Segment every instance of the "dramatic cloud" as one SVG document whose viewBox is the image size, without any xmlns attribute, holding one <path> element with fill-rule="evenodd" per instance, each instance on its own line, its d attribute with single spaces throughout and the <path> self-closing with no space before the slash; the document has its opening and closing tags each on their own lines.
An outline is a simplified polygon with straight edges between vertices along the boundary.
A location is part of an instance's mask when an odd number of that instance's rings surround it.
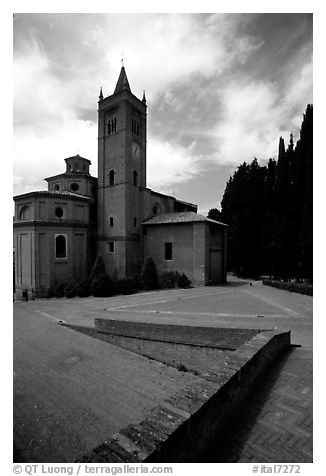
<svg viewBox="0 0 326 476">
<path fill-rule="evenodd" d="M 235 164 L 250 160 L 259 155 L 266 159 L 275 155 L 278 138 L 280 134 L 279 126 L 282 122 L 282 109 L 278 103 L 278 95 L 273 86 L 261 83 L 259 84 L 233 84 L 224 91 L 224 103 L 226 111 L 223 122 L 218 125 L 215 132 L 217 140 L 218 153 L 217 154 L 217 161 L 228 162 Z"/>
<path fill-rule="evenodd" d="M 180 197 L 206 205 L 217 201 L 217 193 L 222 194 L 226 178 L 239 163 L 257 157 L 263 160 L 276 154 L 279 134 L 287 137 L 291 131 L 297 133 L 306 104 L 312 101 L 312 16 L 303 14 L 41 14 L 17 14 L 14 19 L 14 166 L 15 193 L 22 193 L 34 188 L 45 188 L 42 178 L 64 171 L 64 157 L 78 153 L 92 160 L 92 174 L 97 175 L 97 99 L 100 85 L 105 95 L 112 94 L 117 80 L 122 55 L 133 94 L 140 97 L 145 89 L 148 102 L 148 186 L 158 190 L 178 193 Z M 216 189 L 205 187 L 212 176 L 216 177 Z"/>
<path fill-rule="evenodd" d="M 192 146 L 187 148 L 174 146 L 168 142 L 163 143 L 155 140 L 148 143 L 148 154 L 151 158 L 148 164 L 148 186 L 159 191 L 164 191 L 171 194 L 175 189 L 175 185 L 186 182 L 199 173 L 201 169 L 199 158 L 192 155 Z"/>
<path fill-rule="evenodd" d="M 47 185 L 43 180 L 43 178 L 64 172 L 65 168 L 64 158 L 78 154 L 92 158 L 91 174 L 97 176 L 97 170 L 96 158 L 97 150 L 97 128 L 95 124 L 85 121 L 80 121 L 73 119 L 70 121 L 65 118 L 62 122 L 41 135 L 38 135 L 38 130 L 34 133 L 26 133 L 22 130 L 19 134 L 19 127 L 15 141 L 14 181 L 17 188 L 17 193 L 23 193 L 31 191 L 30 184 L 35 184 L 38 190 L 44 189 Z"/>
</svg>

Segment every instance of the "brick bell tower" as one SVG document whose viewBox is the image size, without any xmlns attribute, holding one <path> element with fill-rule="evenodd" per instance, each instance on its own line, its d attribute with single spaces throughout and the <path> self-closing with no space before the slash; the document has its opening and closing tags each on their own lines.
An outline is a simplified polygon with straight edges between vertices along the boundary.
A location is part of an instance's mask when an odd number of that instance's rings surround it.
<svg viewBox="0 0 326 476">
<path fill-rule="evenodd" d="M 146 135 L 147 131 L 146 116 L 146 100 L 144 92 L 142 100 L 133 95 L 131 91 L 124 66 L 123 65 L 113 94 L 104 99 L 101 87 L 98 104 L 98 226 L 97 230 L 98 250 L 102 255 L 109 275 L 116 275 L 120 278 L 127 277 L 132 277 L 139 271 L 142 260 L 142 248 L 141 223 L 143 219 L 143 192 L 146 186 Z"/>
</svg>

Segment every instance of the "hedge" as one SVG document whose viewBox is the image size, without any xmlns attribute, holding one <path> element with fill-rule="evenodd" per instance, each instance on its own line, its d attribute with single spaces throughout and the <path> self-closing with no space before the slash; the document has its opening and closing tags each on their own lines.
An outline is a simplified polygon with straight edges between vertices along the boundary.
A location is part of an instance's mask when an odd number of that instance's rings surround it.
<svg viewBox="0 0 326 476">
<path fill-rule="evenodd" d="M 313 285 L 311 284 L 292 282 L 287 282 L 271 280 L 267 279 L 268 280 L 263 280 L 263 284 L 269 286 L 275 287 L 279 289 L 285 290 L 290 292 L 299 293 L 301 294 L 313 296 Z"/>
</svg>

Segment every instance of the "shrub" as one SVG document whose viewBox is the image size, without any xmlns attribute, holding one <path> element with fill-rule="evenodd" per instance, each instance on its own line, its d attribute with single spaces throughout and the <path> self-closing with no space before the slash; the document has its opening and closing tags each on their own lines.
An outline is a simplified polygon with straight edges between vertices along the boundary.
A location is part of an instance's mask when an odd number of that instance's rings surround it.
<svg viewBox="0 0 326 476">
<path fill-rule="evenodd" d="M 136 292 L 137 292 L 134 281 L 132 279 L 128 278 L 123 278 L 115 281 L 114 284 L 115 292 L 118 294 L 125 294 L 123 295 L 132 294 Z"/>
<path fill-rule="evenodd" d="M 59 283 L 55 285 L 54 290 L 54 296 L 58 298 L 60 298 L 64 296 L 64 290 L 66 286 L 66 284 L 64 283 Z"/>
<path fill-rule="evenodd" d="M 173 271 L 163 272 L 161 279 L 161 285 L 164 289 L 165 288 L 171 289 L 175 287 L 176 283 L 177 275 L 176 277 L 177 272 Z"/>
<path fill-rule="evenodd" d="M 96 276 L 101 274 L 104 273 L 106 274 L 105 264 L 103 258 L 101 254 L 97 254 L 95 261 L 90 273 L 89 277 L 90 281 Z"/>
<path fill-rule="evenodd" d="M 48 289 L 46 293 L 46 298 L 53 298 L 54 296 L 54 287 L 52 286 L 49 288 Z"/>
<path fill-rule="evenodd" d="M 112 280 L 111 280 L 107 274 L 108 273 L 99 273 L 99 274 L 93 277 L 90 285 L 91 293 L 95 297 L 108 297 L 113 295 L 114 293 L 114 288 Z"/>
<path fill-rule="evenodd" d="M 156 267 L 155 263 L 152 257 L 147 257 L 144 262 L 141 274 L 141 279 L 143 286 L 145 290 L 150 290 L 157 289 L 158 287 L 158 283 Z"/>
<path fill-rule="evenodd" d="M 191 282 L 189 278 L 185 275 L 185 273 L 180 274 L 182 275 L 178 275 L 177 280 L 177 284 L 179 288 L 190 288 L 191 286 Z"/>
<path fill-rule="evenodd" d="M 76 280 L 72 280 L 65 286 L 64 291 L 64 296 L 68 298 L 71 298 L 76 296 L 76 291 L 78 284 Z"/>
<path fill-rule="evenodd" d="M 114 292 L 114 288 L 113 283 L 106 272 L 104 262 L 102 257 L 99 253 L 97 256 L 89 277 L 91 294 L 92 294 L 96 297 L 106 297 L 111 296 Z"/>
<path fill-rule="evenodd" d="M 89 278 L 88 277 L 86 278 L 77 284 L 75 291 L 76 295 L 80 297 L 87 297 L 91 295 L 91 291 Z"/>
<path fill-rule="evenodd" d="M 143 287 L 141 279 L 139 275 L 135 275 L 132 280 L 132 284 L 134 289 L 137 291 L 143 289 Z"/>
<path fill-rule="evenodd" d="M 269 280 L 263 280 L 263 284 L 266 285 L 274 287 L 291 292 L 293 292 L 312 296 L 313 294 L 313 286 L 312 284 L 308 284 L 292 282 L 285 282 L 281 281 L 271 280 L 267 279 Z"/>
</svg>

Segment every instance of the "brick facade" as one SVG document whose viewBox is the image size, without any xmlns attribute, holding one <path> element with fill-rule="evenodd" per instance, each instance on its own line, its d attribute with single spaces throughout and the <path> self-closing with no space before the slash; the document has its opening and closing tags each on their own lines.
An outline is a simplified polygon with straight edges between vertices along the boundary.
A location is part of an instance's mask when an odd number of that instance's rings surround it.
<svg viewBox="0 0 326 476">
<path fill-rule="evenodd" d="M 121 278 L 138 276 L 146 256 L 152 256 L 156 263 L 159 274 L 172 270 L 185 273 L 195 285 L 215 284 L 226 280 L 226 225 L 205 218 L 197 214 L 197 206 L 151 190 L 146 186 L 146 170 L 147 108 L 145 94 L 141 100 L 132 94 L 124 67 L 122 67 L 114 93 L 104 98 L 101 90 L 98 105 L 98 180 L 89 174 L 90 161 L 78 155 L 66 159 L 66 172 L 45 179 L 48 183 L 48 191 L 27 193 L 15 197 L 14 237 L 16 288 L 18 294 L 25 290 L 43 297 L 49 287 L 61 283 L 67 283 L 72 279 L 83 279 L 87 274 L 98 252 L 103 256 L 108 274 Z M 163 217 L 171 214 L 175 218 L 169 223 L 160 223 L 153 221 L 153 217 Z M 66 255 L 57 257 L 55 253 L 56 247 L 60 242 L 66 245 Z M 166 256 L 166 247 L 170 248 L 172 259 Z"/>
</svg>

